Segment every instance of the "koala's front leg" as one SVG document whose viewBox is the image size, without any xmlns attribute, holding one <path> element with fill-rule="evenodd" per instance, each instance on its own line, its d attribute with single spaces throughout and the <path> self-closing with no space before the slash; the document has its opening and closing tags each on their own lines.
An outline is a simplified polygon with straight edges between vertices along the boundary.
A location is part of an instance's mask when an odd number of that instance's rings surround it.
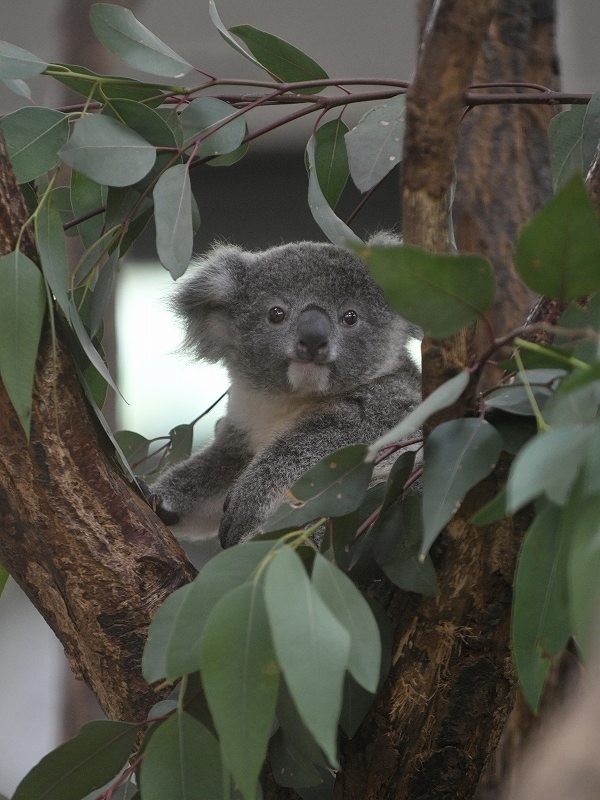
<svg viewBox="0 0 600 800">
<path fill-rule="evenodd" d="M 196 539 L 216 534 L 218 527 L 224 500 L 234 481 L 250 461 L 253 454 L 245 434 L 224 418 L 218 422 L 216 437 L 212 444 L 183 462 L 175 465 L 164 472 L 150 488 L 156 499 L 160 510 L 159 515 L 175 521 L 168 522 L 177 538 Z"/>
<path fill-rule="evenodd" d="M 343 446 L 364 440 L 360 424 L 352 424 L 352 418 L 357 416 L 353 404 L 346 404 L 336 413 L 329 413 L 307 418 L 295 428 L 283 434 L 257 454 L 235 482 L 228 495 L 219 529 L 219 537 L 223 548 L 252 538 L 284 499 L 288 488 L 308 469 L 329 453 Z"/>
</svg>

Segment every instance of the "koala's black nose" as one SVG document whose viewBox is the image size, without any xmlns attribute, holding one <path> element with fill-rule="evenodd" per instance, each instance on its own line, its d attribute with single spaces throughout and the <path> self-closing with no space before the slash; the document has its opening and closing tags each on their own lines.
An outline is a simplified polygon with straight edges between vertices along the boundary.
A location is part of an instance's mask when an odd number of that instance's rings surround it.
<svg viewBox="0 0 600 800">
<path fill-rule="evenodd" d="M 323 310 L 316 308 L 309 308 L 302 312 L 298 319 L 296 353 L 299 359 L 303 361 L 313 361 L 317 363 L 323 363 L 327 358 L 329 347 L 329 337 L 331 326 L 329 317 Z"/>
</svg>

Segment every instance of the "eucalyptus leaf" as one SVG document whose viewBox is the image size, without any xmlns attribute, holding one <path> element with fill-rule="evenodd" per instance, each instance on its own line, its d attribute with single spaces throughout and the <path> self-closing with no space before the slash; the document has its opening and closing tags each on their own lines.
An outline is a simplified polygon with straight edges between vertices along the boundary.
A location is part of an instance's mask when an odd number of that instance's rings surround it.
<svg viewBox="0 0 600 800">
<path fill-rule="evenodd" d="M 49 65 L 34 55 L 19 47 L 4 41 L 0 41 L 0 79 L 6 80 L 17 79 L 21 79 L 42 73 Z"/>
<path fill-rule="evenodd" d="M 287 492 L 288 500 L 284 501 L 261 529 L 266 533 L 299 526 L 321 517 L 342 516 L 354 511 L 360 504 L 367 490 L 373 469 L 373 463 L 364 461 L 368 449 L 366 445 L 350 445 L 334 452 L 323 458 L 302 476 Z"/>
<path fill-rule="evenodd" d="M 306 151 L 309 174 L 308 200 L 310 209 L 314 219 L 332 243 L 343 246 L 350 242 L 358 245 L 363 243 L 360 239 L 334 212 L 328 203 L 321 188 L 315 165 L 315 138 L 313 134 L 308 141 Z"/>
<path fill-rule="evenodd" d="M 600 497 L 596 495 L 584 501 L 575 491 L 573 496 L 564 511 L 563 527 L 564 535 L 570 537 L 570 545 L 568 569 L 568 586 L 570 606 L 570 617 L 574 635 L 586 660 L 593 658 L 597 636 L 598 578 L 600 567 Z"/>
<path fill-rule="evenodd" d="M 269 746 L 269 759 L 274 779 L 281 786 L 296 788 L 319 785 L 322 781 L 321 775 L 311 760 L 292 742 L 288 741 L 282 729 L 280 727 L 272 737 Z"/>
<path fill-rule="evenodd" d="M 348 126 L 339 118 L 328 122 L 318 127 L 314 135 L 315 139 L 315 154 L 314 159 L 316 174 L 322 191 L 327 203 L 331 208 L 335 208 L 349 176 L 348 158 L 344 136 L 348 131 Z"/>
<path fill-rule="evenodd" d="M 32 93 L 30 88 L 26 82 L 22 80 L 18 79 L 10 79 L 2 81 L 8 89 L 14 93 L 27 99 L 32 102 Z"/>
<path fill-rule="evenodd" d="M 174 280 L 183 275 L 189 264 L 193 250 L 192 197 L 189 173 L 186 165 L 175 165 L 166 171 L 158 180 L 153 193 L 155 210 L 156 240 L 157 253 L 162 264 L 171 274 Z"/>
<path fill-rule="evenodd" d="M 581 175 L 577 173 L 564 185 L 550 202 L 521 229 L 516 248 L 516 267 L 521 277 L 530 288 L 550 298 L 567 300 L 593 293 L 600 289 L 600 229 L 595 206 L 588 193 Z"/>
<path fill-rule="evenodd" d="M 110 779 L 115 777 L 126 763 L 136 741 L 138 727 L 132 723 L 103 720 L 90 722 L 84 725 L 76 736 L 46 755 L 23 779 L 13 795 L 13 800 L 32 800 L 38 798 L 45 800 L 78 800 L 85 795 L 105 785 Z"/>
<path fill-rule="evenodd" d="M 279 668 L 276 660 L 263 598 L 261 582 L 255 580 L 237 587 L 220 599 L 210 613 L 204 629 L 201 658 L 202 680 L 226 765 L 247 800 L 254 800 L 257 781 L 265 759 L 277 698 L 279 682 Z"/>
<path fill-rule="evenodd" d="M 0 122 L 0 126 L 5 138 L 8 152 L 18 183 L 25 183 L 34 179 L 56 166 L 59 160 L 58 152 L 68 139 L 69 128 L 67 115 L 49 108 L 35 106 L 25 107 L 3 117 Z"/>
<path fill-rule="evenodd" d="M 230 28 L 230 32 L 242 39 L 259 63 L 271 74 L 279 78 L 286 83 L 327 79 L 328 75 L 316 62 L 294 46 L 276 36 L 259 30 L 249 25 L 242 25 Z M 321 91 L 321 87 L 309 88 L 294 90 L 301 94 L 312 94 Z"/>
<path fill-rule="evenodd" d="M 582 128 L 581 157 L 582 155 L 582 169 L 583 175 L 587 175 L 595 157 L 600 137 L 600 92 L 596 92 L 584 107 L 585 111 Z"/>
<path fill-rule="evenodd" d="M 377 455 L 380 450 L 389 445 L 399 441 L 412 434 L 420 428 L 428 418 L 438 411 L 448 407 L 458 400 L 468 385 L 470 378 L 468 370 L 463 370 L 435 390 L 397 425 L 377 440 L 369 447 L 366 458 L 372 461 Z"/>
<path fill-rule="evenodd" d="M 8 572 L 4 566 L 0 563 L 0 597 L 6 585 L 8 578 L 10 577 Z"/>
<path fill-rule="evenodd" d="M 331 763 L 337 765 L 336 731 L 341 708 L 344 675 L 350 654 L 350 635 L 329 610 L 309 580 L 301 561 L 291 548 L 285 546 L 275 555 L 267 568 L 265 578 L 265 598 L 275 651 L 287 685 L 302 720 Z"/>
<path fill-rule="evenodd" d="M 69 279 L 65 238 L 63 234 L 62 220 L 56 208 L 53 195 L 48 195 L 35 216 L 35 232 L 36 244 L 45 278 L 59 306 L 67 318 L 70 314 L 69 287 Z"/>
<path fill-rule="evenodd" d="M 361 686 L 371 693 L 376 693 L 379 680 L 381 656 L 381 645 L 378 626 L 367 602 L 355 585 L 344 573 L 320 555 L 316 554 L 311 579 L 314 586 L 333 614 L 350 634 L 351 642 L 348 664 L 348 671 Z"/>
<path fill-rule="evenodd" d="M 377 563 L 390 580 L 401 589 L 431 596 L 440 594 L 435 571 L 429 555 L 422 559 L 420 555 L 423 545 L 422 502 L 418 495 L 411 493 L 407 497 L 392 504 L 376 521 L 370 534 L 374 548 L 373 554 Z"/>
<path fill-rule="evenodd" d="M 201 97 L 195 99 L 185 107 L 180 116 L 184 142 L 188 143 L 204 136 L 209 129 L 226 120 L 236 113 L 236 109 L 218 98 Z M 247 131 L 246 122 L 243 116 L 237 116 L 209 135 L 201 141 L 195 151 L 196 157 L 219 156 L 235 152 L 241 145 Z"/>
<path fill-rule="evenodd" d="M 583 164 L 581 144 L 583 123 L 586 111 L 585 105 L 573 105 L 570 109 L 559 113 L 551 119 L 548 130 L 551 148 L 551 165 L 555 192 L 563 186 L 575 173 L 583 171 Z"/>
<path fill-rule="evenodd" d="M 43 277 L 38 267 L 25 254 L 15 251 L 0 258 L 0 377 L 28 439 L 30 430 L 34 371 L 47 300 Z"/>
<path fill-rule="evenodd" d="M 559 654 L 564 648 L 571 633 L 567 583 L 567 559 L 568 549 L 560 532 L 560 509 L 548 503 L 534 521 L 525 538 L 519 557 L 515 579 L 515 591 L 512 626 L 512 645 L 519 682 L 525 697 L 532 710 L 537 713 L 543 685 L 551 663 L 551 657 Z"/>
<path fill-rule="evenodd" d="M 142 659 L 142 673 L 146 681 L 150 684 L 162 679 L 167 675 L 166 657 L 170 639 L 178 613 L 190 591 L 192 583 L 183 586 L 170 594 L 159 608 L 149 626 L 148 635 Z"/>
<path fill-rule="evenodd" d="M 436 427 L 426 442 L 424 450 L 423 493 L 423 510 L 424 532 L 421 554 L 426 553 L 438 534 L 457 511 L 467 491 L 488 475 L 494 467 L 503 447 L 502 438 L 493 426 L 482 418 L 465 418 L 446 422 Z"/>
<path fill-rule="evenodd" d="M 104 3 L 96 3 L 90 9 L 90 24 L 100 42 L 124 63 L 137 69 L 154 74 L 172 78 L 182 77 L 194 67 L 170 48 L 138 21 L 129 9 L 116 5 Z"/>
<path fill-rule="evenodd" d="M 368 246 L 352 247 L 368 265 L 375 281 L 380 285 L 393 308 L 405 318 L 421 327 L 425 333 L 435 338 L 443 338 L 454 334 L 469 324 L 481 318 L 491 305 L 495 294 L 495 281 L 492 266 L 487 259 L 479 255 L 432 254 L 413 246 L 378 247 Z"/>
<path fill-rule="evenodd" d="M 279 547 L 278 543 L 267 541 L 254 541 L 241 544 L 220 553 L 208 562 L 190 586 L 190 592 L 177 612 L 167 652 L 167 678 L 172 681 L 184 674 L 199 670 L 202 639 L 207 618 L 220 598 L 237 587 L 251 580 L 257 568 L 266 559 Z"/>
<path fill-rule="evenodd" d="M 470 521 L 471 525 L 482 526 L 492 524 L 507 515 L 507 507 L 506 509 L 507 495 L 505 486 L 494 498 L 487 503 L 474 514 Z"/>
<path fill-rule="evenodd" d="M 144 800 L 209 800 L 225 800 L 223 774 L 219 745 L 213 736 L 201 723 L 185 712 L 178 711 L 157 727 L 146 747 L 140 771 L 140 787 Z"/>
<path fill-rule="evenodd" d="M 52 76 L 57 80 L 75 92 L 103 104 L 114 98 L 134 100 L 152 107 L 160 106 L 164 96 L 171 93 L 169 87 L 151 83 L 145 83 L 129 78 L 114 76 L 107 77 L 79 65 L 59 64 L 52 64 Z"/>
<path fill-rule="evenodd" d="M 107 197 L 107 188 L 73 169 L 71 176 L 70 195 L 72 211 L 75 218 L 81 217 L 93 211 L 97 211 L 105 206 Z M 101 212 L 77 226 L 77 230 L 85 248 L 90 248 L 102 235 L 106 216 Z"/>
<path fill-rule="evenodd" d="M 524 446 L 513 462 L 507 484 L 507 510 L 512 513 L 537 497 L 545 494 L 547 498 L 557 505 L 564 505 L 580 469 L 586 458 L 590 440 L 594 432 L 592 424 L 559 428 L 539 434 Z"/>
<path fill-rule="evenodd" d="M 367 691 L 348 674 L 345 677 L 342 709 L 340 719 L 340 727 L 349 739 L 353 737 L 373 704 L 374 699 L 374 695 Z"/>
<path fill-rule="evenodd" d="M 181 424 L 170 430 L 169 434 L 170 440 L 170 445 L 167 457 L 165 460 L 165 466 L 176 463 L 189 457 L 191 453 L 193 442 L 194 426 L 190 424 Z"/>
<path fill-rule="evenodd" d="M 178 144 L 174 130 L 163 118 L 159 112 L 142 103 L 131 99 L 115 98 L 106 104 L 103 113 L 119 121 L 138 134 L 146 141 L 156 147 L 167 148 L 177 148 Z"/>
<path fill-rule="evenodd" d="M 154 165 L 156 157 L 156 149 L 136 133 L 118 121 L 105 115 L 86 115 L 75 123 L 71 137 L 60 151 L 60 156 L 67 165 L 81 172 L 98 183 L 110 186 L 125 186 L 136 183 L 148 173 Z"/>
<path fill-rule="evenodd" d="M 92 295 L 90 325 L 90 334 L 93 339 L 98 333 L 102 324 L 104 317 L 111 295 L 118 269 L 119 257 L 119 251 L 115 249 L 103 265 L 100 270 Z"/>
<path fill-rule="evenodd" d="M 377 185 L 390 171 L 402 161 L 405 124 L 406 124 L 406 94 L 399 94 L 367 112 L 355 127 L 347 133 L 345 139 L 348 152 L 348 162 L 353 181 L 361 192 L 365 192 Z"/>
<path fill-rule="evenodd" d="M 124 456 L 131 465 L 135 466 L 136 462 L 145 458 L 148 454 L 150 441 L 140 434 L 136 432 L 127 430 L 121 430 L 115 432 L 114 436 Z"/>
<path fill-rule="evenodd" d="M 216 8 L 214 0 L 209 0 L 209 15 L 213 23 L 224 40 L 239 53 L 252 63 L 261 68 L 260 62 L 239 44 L 229 32 L 221 20 Z"/>
</svg>

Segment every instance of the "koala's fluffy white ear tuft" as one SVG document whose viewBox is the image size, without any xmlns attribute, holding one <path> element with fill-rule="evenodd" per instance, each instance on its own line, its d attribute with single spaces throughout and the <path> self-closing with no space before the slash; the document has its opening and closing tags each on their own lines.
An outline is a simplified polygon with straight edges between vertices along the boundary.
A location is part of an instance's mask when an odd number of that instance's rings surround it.
<svg viewBox="0 0 600 800">
<path fill-rule="evenodd" d="M 214 362 L 224 359 L 234 343 L 233 339 L 234 333 L 230 309 L 235 305 L 236 295 L 243 283 L 250 254 L 234 246 L 217 246 L 202 259 L 194 263 L 195 270 L 179 284 L 171 300 L 172 309 L 183 320 L 185 328 L 184 348 L 199 358 Z"/>
</svg>

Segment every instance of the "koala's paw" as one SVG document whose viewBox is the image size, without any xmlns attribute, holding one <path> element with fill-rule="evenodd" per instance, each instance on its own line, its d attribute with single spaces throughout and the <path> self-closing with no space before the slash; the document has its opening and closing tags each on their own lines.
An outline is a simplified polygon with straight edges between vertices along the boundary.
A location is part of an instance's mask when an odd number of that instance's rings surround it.
<svg viewBox="0 0 600 800">
<path fill-rule="evenodd" d="M 136 476 L 137 482 L 146 500 L 153 510 L 166 526 L 174 525 L 179 522 L 179 515 L 174 512 L 167 509 L 163 504 L 163 500 L 160 494 L 153 492 L 151 488 L 142 477 Z"/>
<path fill-rule="evenodd" d="M 250 539 L 258 532 L 266 517 L 259 505 L 251 499 L 240 496 L 236 493 L 230 493 L 224 503 L 222 516 L 219 527 L 219 537 L 222 548 L 227 548 Z"/>
</svg>

